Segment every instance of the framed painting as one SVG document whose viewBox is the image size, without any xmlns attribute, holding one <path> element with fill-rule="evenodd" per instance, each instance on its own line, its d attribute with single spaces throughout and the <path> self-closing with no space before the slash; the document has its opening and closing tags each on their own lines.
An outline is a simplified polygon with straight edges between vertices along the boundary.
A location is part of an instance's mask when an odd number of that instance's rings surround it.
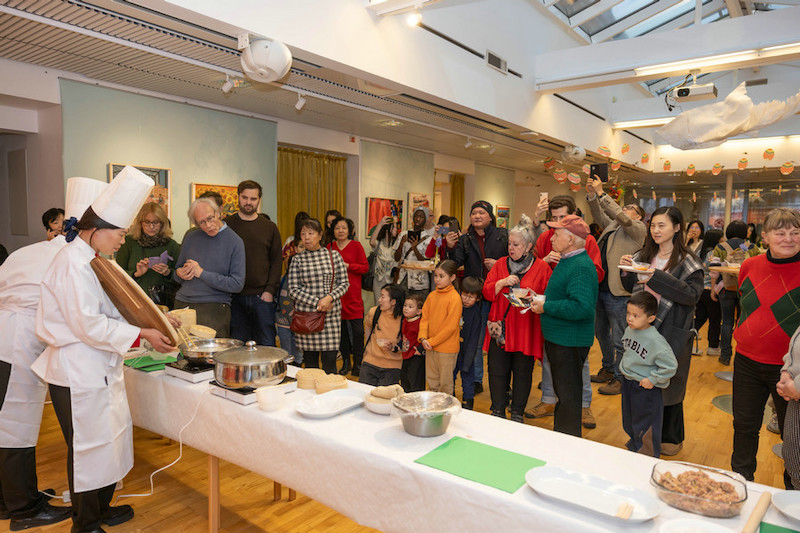
<svg viewBox="0 0 800 533">
<path fill-rule="evenodd" d="M 221 185 L 209 184 L 191 183 L 191 189 L 190 202 L 193 201 L 204 193 L 211 191 L 219 193 L 223 200 L 223 204 L 221 208 L 221 217 L 224 218 L 237 212 L 239 208 L 238 203 L 238 185 Z"/>
<path fill-rule="evenodd" d="M 409 214 L 412 214 L 417 207 L 425 207 L 429 208 L 433 212 L 431 200 L 429 194 L 425 193 L 420 193 L 408 192 Z"/>
<path fill-rule="evenodd" d="M 403 200 L 395 199 L 379 198 L 369 197 L 367 200 L 367 237 L 371 237 L 373 232 L 383 217 L 391 217 L 396 225 L 398 232 L 404 229 L 402 224 L 403 216 Z"/>
<path fill-rule="evenodd" d="M 497 213 L 496 217 L 497 227 L 502 228 L 509 228 L 510 206 L 497 205 Z"/>
<path fill-rule="evenodd" d="M 157 203 L 163 208 L 166 213 L 168 218 L 171 218 L 171 169 L 155 167 L 147 167 L 135 165 L 130 165 L 154 180 L 155 185 L 150 194 L 148 201 Z M 121 164 L 108 163 L 108 180 L 109 182 L 127 165 Z"/>
</svg>

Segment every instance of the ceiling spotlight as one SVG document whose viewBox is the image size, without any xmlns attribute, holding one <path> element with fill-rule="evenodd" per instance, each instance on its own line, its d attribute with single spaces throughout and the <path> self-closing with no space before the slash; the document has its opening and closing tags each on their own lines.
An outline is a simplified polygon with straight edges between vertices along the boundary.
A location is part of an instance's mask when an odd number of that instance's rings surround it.
<svg viewBox="0 0 800 533">
<path fill-rule="evenodd" d="M 418 26 L 422 21 L 422 17 L 421 13 L 417 10 L 407 16 L 406 21 L 409 26 L 412 27 Z"/>
<path fill-rule="evenodd" d="M 496 151 L 496 149 L 493 145 L 488 151 L 488 152 L 490 155 L 494 155 Z"/>
<path fill-rule="evenodd" d="M 234 83 L 230 79 L 230 78 L 226 73 L 226 80 L 223 84 L 221 88 L 222 92 L 227 94 L 228 93 L 234 88 Z"/>
<path fill-rule="evenodd" d="M 300 93 L 298 93 L 298 98 L 296 103 L 294 107 L 297 111 L 301 111 L 304 107 L 306 103 L 306 98 Z"/>
<path fill-rule="evenodd" d="M 473 144 L 472 143 L 469 137 L 464 145 L 464 149 L 468 149 L 472 147 Z"/>
</svg>

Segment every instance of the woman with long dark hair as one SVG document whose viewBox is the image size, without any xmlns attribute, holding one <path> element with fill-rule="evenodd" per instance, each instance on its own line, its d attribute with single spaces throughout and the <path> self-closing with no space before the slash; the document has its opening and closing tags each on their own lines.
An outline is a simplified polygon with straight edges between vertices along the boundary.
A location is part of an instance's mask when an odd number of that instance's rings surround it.
<svg viewBox="0 0 800 533">
<path fill-rule="evenodd" d="M 696 255 L 698 254 L 702 245 L 705 230 L 703 223 L 699 220 L 696 219 L 689 222 L 686 227 L 686 248 Z M 699 257 L 702 261 L 703 257 Z"/>
<path fill-rule="evenodd" d="M 704 273 L 704 290 L 695 308 L 695 330 L 699 331 L 707 320 L 709 324 L 707 336 L 708 340 L 707 355 L 720 356 L 721 309 L 719 301 L 711 290 L 714 282 L 711 278 L 709 269 L 710 263 L 710 256 L 722 237 L 722 230 L 711 229 L 705 232 L 698 257 L 702 261 Z M 695 351 L 693 355 L 701 355 L 702 351 Z"/>
<path fill-rule="evenodd" d="M 643 249 L 632 256 L 624 255 L 619 262 L 624 265 L 632 266 L 632 260 L 649 264 L 651 269 L 641 274 L 625 273 L 621 281 L 627 290 L 633 293 L 644 290 L 653 294 L 659 302 L 658 310 L 654 324 L 669 343 L 678 362 L 678 371 L 664 391 L 664 414 L 661 435 L 661 452 L 665 455 L 675 455 L 681 450 L 684 436 L 683 404 L 691 359 L 692 330 L 695 307 L 702 293 L 704 273 L 702 265 L 686 247 L 684 240 L 684 224 L 682 214 L 678 208 L 665 206 L 657 209 L 652 215 Z"/>
</svg>

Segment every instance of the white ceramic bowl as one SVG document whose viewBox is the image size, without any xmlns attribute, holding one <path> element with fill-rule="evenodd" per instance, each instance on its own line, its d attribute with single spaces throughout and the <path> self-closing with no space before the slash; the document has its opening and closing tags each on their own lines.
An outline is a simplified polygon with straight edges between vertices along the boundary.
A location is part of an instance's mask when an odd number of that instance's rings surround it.
<svg viewBox="0 0 800 533">
<path fill-rule="evenodd" d="M 384 403 L 379 403 L 370 401 L 371 394 L 368 393 L 365 397 L 364 406 L 369 410 L 374 413 L 381 415 L 389 415 L 391 411 L 392 406 L 391 401 Z"/>
<path fill-rule="evenodd" d="M 264 386 L 256 389 L 256 396 L 259 408 L 262 410 L 270 412 L 276 411 L 282 407 L 285 393 L 283 389 L 273 386 Z"/>
</svg>

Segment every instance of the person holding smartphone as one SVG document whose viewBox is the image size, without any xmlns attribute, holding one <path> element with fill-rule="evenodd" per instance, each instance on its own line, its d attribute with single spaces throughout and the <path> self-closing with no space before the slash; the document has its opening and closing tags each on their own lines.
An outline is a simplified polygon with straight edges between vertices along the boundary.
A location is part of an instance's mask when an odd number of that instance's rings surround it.
<svg viewBox="0 0 800 533">
<path fill-rule="evenodd" d="M 425 228 L 430 210 L 426 207 L 420 206 L 415 209 L 412 215 L 413 228 L 401 234 L 394 246 L 395 252 L 395 259 L 400 267 L 400 271 L 397 283 L 410 291 L 423 292 L 430 292 L 430 276 L 428 272 L 423 270 L 408 270 L 402 268 L 403 263 L 414 264 L 430 264 L 425 256 L 425 252 L 434 230 L 428 232 Z"/>
</svg>

